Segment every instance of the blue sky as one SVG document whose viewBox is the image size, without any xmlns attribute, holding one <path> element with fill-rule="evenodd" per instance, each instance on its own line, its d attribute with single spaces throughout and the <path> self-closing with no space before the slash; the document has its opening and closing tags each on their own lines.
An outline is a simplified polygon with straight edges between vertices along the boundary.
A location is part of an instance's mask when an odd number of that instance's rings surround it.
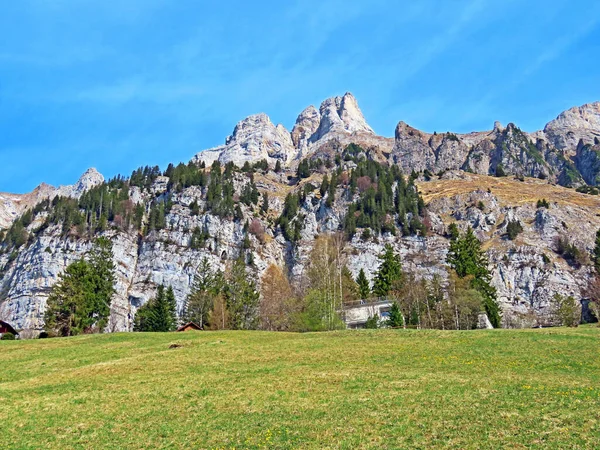
<svg viewBox="0 0 600 450">
<path fill-rule="evenodd" d="M 311 103 L 318 106 L 324 98 L 350 91 L 356 96 L 369 124 L 380 134 L 392 136 L 398 120 L 424 130 L 465 132 L 491 128 L 494 120 L 511 121 L 528 131 L 539 129 L 563 109 L 600 99 L 600 3 L 592 1 L 429 1 L 248 1 L 156 0 L 23 0 L 3 2 L 0 22 L 0 192 L 27 192 L 43 181 L 56 185 L 72 183 L 91 165 L 107 176 L 127 174 L 140 165 L 187 161 L 198 151 L 222 143 L 238 121 L 253 113 L 266 112 L 273 121 L 291 129 L 298 113 Z"/>
</svg>

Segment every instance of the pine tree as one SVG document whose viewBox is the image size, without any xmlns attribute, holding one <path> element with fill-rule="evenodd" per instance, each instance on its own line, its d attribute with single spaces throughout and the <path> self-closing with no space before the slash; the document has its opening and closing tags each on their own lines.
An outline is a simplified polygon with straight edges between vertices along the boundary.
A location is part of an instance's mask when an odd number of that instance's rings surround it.
<svg viewBox="0 0 600 450">
<path fill-rule="evenodd" d="M 138 310 L 135 322 L 134 330 L 139 331 L 166 332 L 175 330 L 177 325 L 176 306 L 176 299 L 171 285 L 165 292 L 165 285 L 159 285 L 157 291 L 156 297 L 148 302 L 148 303 Z"/>
<path fill-rule="evenodd" d="M 88 257 L 89 261 L 82 259 L 68 266 L 64 273 L 59 276 L 59 280 L 53 287 L 47 302 L 47 309 L 45 315 L 46 327 L 57 332 L 60 336 L 69 336 L 91 331 L 100 331 L 105 328 L 110 314 L 110 307 L 115 281 L 112 247 L 111 241 L 103 237 L 95 241 Z"/>
<path fill-rule="evenodd" d="M 359 295 L 361 299 L 367 299 L 370 295 L 371 291 L 368 279 L 367 278 L 363 269 L 361 268 L 357 277 L 356 282 L 358 284 L 359 290 Z"/>
<path fill-rule="evenodd" d="M 263 213 L 267 213 L 269 208 L 269 200 L 268 193 L 266 192 L 264 192 L 262 196 L 263 198 L 263 202 L 261 206 L 261 210 Z"/>
<path fill-rule="evenodd" d="M 324 197 L 327 192 L 328 192 L 329 188 L 329 180 L 327 174 L 325 174 L 322 181 L 320 188 L 320 191 L 321 197 Z"/>
<path fill-rule="evenodd" d="M 275 169 L 274 169 L 276 173 L 280 173 L 282 170 L 282 168 L 280 160 L 277 160 L 275 167 Z"/>
<path fill-rule="evenodd" d="M 106 325 L 110 312 L 110 304 L 115 290 L 114 286 L 116 281 L 115 274 L 115 266 L 113 262 L 113 254 L 111 241 L 105 237 L 100 237 L 95 242 L 91 250 L 89 258 L 91 267 L 91 280 L 93 292 L 88 301 L 86 307 L 86 312 L 91 319 L 96 319 L 95 324 L 99 329 L 103 329 Z"/>
<path fill-rule="evenodd" d="M 230 316 L 230 321 L 232 329 L 256 329 L 258 322 L 258 316 L 259 294 L 256 289 L 254 283 L 246 273 L 246 266 L 243 255 L 234 262 L 230 275 L 227 280 L 225 288 L 225 296 L 227 308 Z"/>
<path fill-rule="evenodd" d="M 402 270 L 400 258 L 394 251 L 390 244 L 386 244 L 384 251 L 379 257 L 381 262 L 374 279 L 373 292 L 377 297 L 386 297 L 390 292 L 399 290 L 402 277 Z"/>
<path fill-rule="evenodd" d="M 201 261 L 193 280 L 191 291 L 187 298 L 182 316 L 185 322 L 193 322 L 201 327 L 205 327 L 208 323 L 210 311 L 213 309 L 214 302 L 214 298 L 220 293 L 215 285 L 215 275 L 210 266 L 209 260 L 205 257 Z"/>
<path fill-rule="evenodd" d="M 595 242 L 595 246 L 593 252 L 593 260 L 594 266 L 598 274 L 599 273 L 600 275 L 600 230 L 598 230 L 596 234 Z"/>
<path fill-rule="evenodd" d="M 53 330 L 60 336 L 71 336 L 79 334 L 84 331 L 85 326 L 83 322 L 82 311 L 86 301 L 86 294 L 89 286 L 88 282 L 90 275 L 90 267 L 88 263 L 82 259 L 71 264 L 66 268 L 65 272 L 59 275 L 59 280 L 53 287 L 50 295 L 47 301 L 47 308 L 45 314 L 45 325 L 47 330 Z"/>
<path fill-rule="evenodd" d="M 303 178 L 308 178 L 310 175 L 310 168 L 309 163 L 307 159 L 305 159 L 300 162 L 298 166 L 297 173 L 298 178 L 302 179 Z"/>
<path fill-rule="evenodd" d="M 483 297 L 483 305 L 490 321 L 495 328 L 500 327 L 501 322 L 500 309 L 496 299 L 497 295 L 496 290 L 491 284 L 491 275 L 488 269 L 488 263 L 484 253 L 481 248 L 481 244 L 474 234 L 472 229 L 469 227 L 465 234 L 456 238 L 451 240 L 448 254 L 447 261 L 461 279 L 467 276 L 472 276 L 472 287 L 481 293 Z"/>
<path fill-rule="evenodd" d="M 386 323 L 388 327 L 393 328 L 399 328 L 404 326 L 404 320 L 398 304 L 398 303 L 394 301 L 391 306 L 388 318 Z"/>
</svg>

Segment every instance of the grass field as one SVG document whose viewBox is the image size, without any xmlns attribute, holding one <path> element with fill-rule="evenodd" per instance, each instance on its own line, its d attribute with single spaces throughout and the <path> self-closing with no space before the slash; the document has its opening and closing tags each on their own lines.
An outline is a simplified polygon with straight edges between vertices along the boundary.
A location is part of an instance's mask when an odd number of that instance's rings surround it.
<svg viewBox="0 0 600 450">
<path fill-rule="evenodd" d="M 254 332 L 200 332 L 157 334 L 113 334 L 60 339 L 0 343 L 0 401 L 0 448 L 138 448 L 461 448 L 598 448 L 600 440 L 600 329 L 586 326 L 575 329 L 503 330 L 460 332 L 386 330 L 302 334 Z"/>
</svg>

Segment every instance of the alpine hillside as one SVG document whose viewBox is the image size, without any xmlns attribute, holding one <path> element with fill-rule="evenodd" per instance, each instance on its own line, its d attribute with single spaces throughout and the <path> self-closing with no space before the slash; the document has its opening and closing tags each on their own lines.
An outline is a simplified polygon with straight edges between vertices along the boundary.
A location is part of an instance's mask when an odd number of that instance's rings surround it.
<svg viewBox="0 0 600 450">
<path fill-rule="evenodd" d="M 117 288 L 111 303 L 107 331 L 132 331 L 137 310 L 156 294 L 158 285 L 172 286 L 180 316 L 200 262 L 207 257 L 211 267 L 225 271 L 241 254 L 253 279 L 260 285 L 270 266 L 280 267 L 295 286 L 302 286 L 311 252 L 319 237 L 329 233 L 339 235 L 338 256 L 355 280 L 362 270 L 371 284 L 386 244 L 401 256 L 403 272 L 415 280 L 448 280 L 447 256 L 454 222 L 461 233 L 470 227 L 484 248 L 505 327 L 526 327 L 552 324 L 551 303 L 556 292 L 582 301 L 594 270 L 590 256 L 600 222 L 598 188 L 600 181 L 600 101 L 565 111 L 539 131 L 527 133 L 514 124 L 495 123 L 490 130 L 462 134 L 443 132 L 426 133 L 399 121 L 393 138 L 377 135 L 367 123 L 352 93 L 324 100 L 318 109 L 311 105 L 300 113 L 291 131 L 273 123 L 266 114 L 253 115 L 239 122 L 223 145 L 191 155 L 191 161 L 166 168 L 145 167 L 107 181 L 92 168 L 74 185 L 56 188 L 43 184 L 27 195 L 0 194 L 0 319 L 32 332 L 43 330 L 47 296 L 65 268 L 85 255 L 98 235 L 112 240 Z"/>
</svg>

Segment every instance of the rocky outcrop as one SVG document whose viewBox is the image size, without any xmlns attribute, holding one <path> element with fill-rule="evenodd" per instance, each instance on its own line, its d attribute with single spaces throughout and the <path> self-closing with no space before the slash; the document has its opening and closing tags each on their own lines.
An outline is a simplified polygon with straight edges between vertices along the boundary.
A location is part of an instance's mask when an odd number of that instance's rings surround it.
<svg viewBox="0 0 600 450">
<path fill-rule="evenodd" d="M 287 164 L 294 158 L 296 153 L 290 133 L 281 125 L 275 126 L 266 114 L 256 114 L 239 122 L 234 129 L 232 135 L 227 138 L 224 146 L 219 147 L 197 154 L 193 161 L 210 164 L 216 159 L 225 164 L 229 162 L 241 166 L 246 162 L 256 162 L 264 159 L 273 164 L 275 160 L 280 160 L 283 164 Z"/>
<path fill-rule="evenodd" d="M 301 152 L 308 147 L 308 143 L 311 137 L 318 131 L 321 120 L 321 114 L 315 107 L 311 105 L 304 110 L 298 117 L 291 134 L 292 140 L 295 147 Z"/>
<path fill-rule="evenodd" d="M 543 132 L 547 140 L 552 143 L 555 147 L 561 150 L 575 151 L 581 139 L 584 144 L 594 144 L 596 138 L 600 138 L 600 102 L 595 102 L 578 107 L 575 107 L 561 113 L 557 118 L 546 125 Z"/>
<path fill-rule="evenodd" d="M 600 142 L 598 142 L 598 138 L 596 138 L 597 145 L 584 144 L 584 140 L 580 140 L 577 147 L 575 159 L 577 169 L 585 181 L 588 185 L 597 186 L 600 184 Z"/>
<path fill-rule="evenodd" d="M 321 105 L 319 110 L 321 118 L 318 129 L 311 139 L 313 142 L 322 139 L 331 133 L 336 132 L 359 133 L 369 133 L 374 134 L 373 130 L 368 125 L 365 120 L 356 100 L 351 93 L 347 93 L 342 97 L 335 97 L 325 100 Z"/>
</svg>

